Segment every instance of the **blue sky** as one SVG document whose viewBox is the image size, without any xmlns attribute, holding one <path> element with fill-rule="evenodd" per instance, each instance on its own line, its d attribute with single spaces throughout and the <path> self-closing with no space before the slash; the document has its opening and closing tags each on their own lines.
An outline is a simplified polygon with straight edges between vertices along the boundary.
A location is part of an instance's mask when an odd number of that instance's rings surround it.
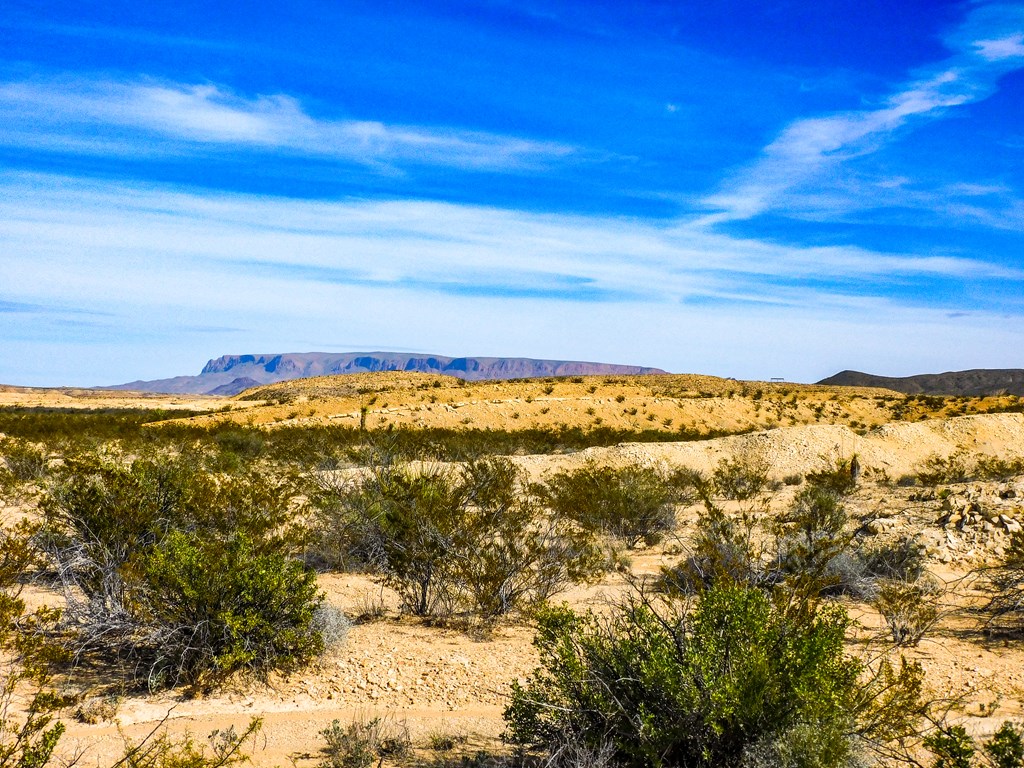
<svg viewBox="0 0 1024 768">
<path fill-rule="evenodd" d="M 846 367 L 894 375 L 978 367 L 1024 366 L 1024 3 L 842 0 L 814 2 L 348 1 L 274 4 L 7 1 L 0 20 L 0 383 L 101 385 L 196 372 L 207 358 L 229 353 L 387 350 L 599 360 L 726 376 L 814 381 Z"/>
</svg>

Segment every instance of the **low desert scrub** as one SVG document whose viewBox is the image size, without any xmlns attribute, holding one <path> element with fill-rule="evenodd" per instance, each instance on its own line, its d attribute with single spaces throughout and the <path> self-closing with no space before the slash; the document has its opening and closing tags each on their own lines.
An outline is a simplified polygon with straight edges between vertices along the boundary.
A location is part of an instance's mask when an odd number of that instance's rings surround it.
<svg viewBox="0 0 1024 768">
<path fill-rule="evenodd" d="M 320 636 L 324 651 L 336 650 L 345 644 L 353 624 L 352 620 L 341 610 L 335 606 L 322 601 L 315 609 L 312 620 L 312 624 Z"/>
<path fill-rule="evenodd" d="M 124 748 L 122 756 L 113 764 L 112 768 L 223 768 L 250 762 L 250 756 L 247 750 L 255 740 L 262 728 L 262 720 L 254 717 L 240 734 L 233 726 L 223 730 L 215 730 L 207 737 L 207 744 L 198 743 L 190 733 L 177 738 L 162 730 L 156 729 L 139 742 L 134 742 L 123 736 Z"/>
<path fill-rule="evenodd" d="M 38 566 L 37 554 L 31 544 L 32 530 L 28 525 L 0 529 L 0 654 L 4 660 L 0 667 L 0 766 L 15 768 L 40 768 L 48 762 L 66 727 L 54 718 L 67 703 L 52 687 L 52 668 L 63 659 L 62 651 L 47 640 L 57 618 L 56 612 L 44 608 L 28 613 L 20 594 L 26 575 Z"/>
<path fill-rule="evenodd" d="M 687 546 L 688 554 L 676 566 L 664 569 L 656 586 L 668 594 L 695 596 L 722 583 L 738 584 L 772 595 L 781 590 L 808 600 L 831 599 L 845 594 L 870 603 L 884 615 L 896 646 L 915 645 L 939 618 L 938 604 L 942 594 L 937 581 L 926 572 L 923 548 L 915 540 L 907 538 L 869 546 L 858 545 L 841 497 L 820 485 L 807 484 L 798 491 L 788 509 L 771 516 L 755 514 L 745 508 L 731 514 L 708 499 Z"/>
<path fill-rule="evenodd" d="M 944 462 L 940 459 L 936 468 L 936 474 L 940 482 L 952 483 L 975 479 L 986 480 L 1006 480 L 1024 474 L 1024 458 L 1020 457 L 1003 458 L 983 454 L 977 455 L 972 465 L 965 451 L 961 450 L 953 454 Z M 925 472 L 926 477 L 931 480 L 935 480 Z"/>
<path fill-rule="evenodd" d="M 726 432 L 683 430 L 667 431 L 653 427 L 641 430 L 615 428 L 604 423 L 594 426 L 592 419 L 590 424 L 574 426 L 556 424 L 545 428 L 533 427 L 511 430 L 500 429 L 420 427 L 397 426 L 393 428 L 360 430 L 356 427 L 283 426 L 262 434 L 266 444 L 262 459 L 313 469 L 327 456 L 342 456 L 357 464 L 366 463 L 361 459 L 368 453 L 387 453 L 394 461 L 427 461 L 458 462 L 484 456 L 530 454 L 554 454 L 600 446 L 611 446 L 624 442 L 659 442 L 702 439 L 727 434 Z M 543 406 L 540 413 L 550 413 L 550 406 Z"/>
<path fill-rule="evenodd" d="M 912 537 L 901 537 L 894 540 L 852 547 L 837 555 L 829 564 L 826 571 L 829 594 L 846 594 L 869 603 L 874 602 L 878 598 L 880 586 L 887 582 L 915 583 L 927 576 L 924 546 Z M 929 586 L 927 592 L 933 592 L 933 588 Z"/>
<path fill-rule="evenodd" d="M 397 721 L 389 717 L 359 718 L 343 726 L 339 720 L 334 720 L 331 725 L 320 732 L 326 744 L 320 749 L 324 757 L 319 768 L 365 768 L 382 764 L 384 759 L 399 760 L 408 756 L 411 751 L 411 741 L 405 721 Z"/>
<path fill-rule="evenodd" d="M 839 459 L 833 464 L 827 465 L 822 469 L 807 473 L 805 477 L 807 483 L 838 496 L 843 496 L 849 494 L 856 488 L 860 473 L 860 466 L 858 458 L 855 454 L 849 459 Z"/>
<path fill-rule="evenodd" d="M 45 449 L 35 444 L 26 441 L 7 438 L 0 445 L 0 468 L 5 468 L 15 483 L 21 484 L 38 482 L 44 479 L 48 470 L 48 455 Z"/>
<path fill-rule="evenodd" d="M 1024 764 L 1024 733 L 1020 726 L 1006 720 L 994 735 L 982 743 L 982 748 L 979 755 L 977 741 L 970 735 L 962 725 L 945 726 L 939 728 L 925 739 L 925 746 L 935 755 L 934 768 L 1021 768 Z"/>
<path fill-rule="evenodd" d="M 29 445 L 55 459 L 90 453 L 101 445 L 127 455 L 191 451 L 195 468 L 203 467 L 215 472 L 245 473 L 257 465 L 313 467 L 326 456 L 340 456 L 371 443 L 387 442 L 394 457 L 407 460 L 428 459 L 460 462 L 468 457 L 488 455 L 549 454 L 600 446 L 611 446 L 625 441 L 656 442 L 698 439 L 722 435 L 727 432 L 713 432 L 619 429 L 605 425 L 559 425 L 513 430 L 495 429 L 384 427 L 290 425 L 268 430 L 235 421 L 197 425 L 185 420 L 202 412 L 186 410 L 139 409 L 83 409 L 0 407 L 0 433 L 8 436 L 3 444 Z"/>
<path fill-rule="evenodd" d="M 895 645 L 903 647 L 918 645 L 925 634 L 938 620 L 939 612 L 936 603 L 936 592 L 924 581 L 908 582 L 896 580 L 886 581 L 880 584 L 873 606 L 884 618 Z"/>
<path fill-rule="evenodd" d="M 76 709 L 74 715 L 78 721 L 87 724 L 94 724 L 112 721 L 117 714 L 122 701 L 121 697 L 116 694 L 92 697 L 82 702 Z"/>
<path fill-rule="evenodd" d="M 139 460 L 126 465 L 94 457 L 69 461 L 50 486 L 40 504 L 45 524 L 35 539 L 48 556 L 67 604 L 62 621 L 66 645 L 78 662 L 120 660 L 138 681 L 154 688 L 182 683 L 210 685 L 240 671 L 262 676 L 274 669 L 295 669 L 324 648 L 323 630 L 328 628 L 313 573 L 291 554 L 302 544 L 301 530 L 295 524 L 290 485 L 256 475 L 218 478 L 193 471 L 185 460 Z"/>
<path fill-rule="evenodd" d="M 491 458 L 468 461 L 456 470 L 441 468 L 415 468 L 383 459 L 360 478 L 338 482 L 329 477 L 322 478 L 311 493 L 321 533 L 316 540 L 329 543 L 330 550 L 319 555 L 341 565 L 353 563 L 369 569 L 398 594 L 403 611 L 419 616 L 447 616 L 463 610 L 488 620 L 545 600 L 576 580 L 584 580 L 597 573 L 603 561 L 590 535 L 568 520 L 546 515 L 525 488 L 519 469 L 505 459 Z"/>
<path fill-rule="evenodd" d="M 933 454 L 924 460 L 916 469 L 916 478 L 922 485 L 929 486 L 964 482 L 970 479 L 971 474 L 966 453 L 961 450 L 944 457 L 937 454 Z"/>
<path fill-rule="evenodd" d="M 122 440 L 139 446 L 150 439 L 143 425 L 168 419 L 200 415 L 198 411 L 150 409 L 96 409 L 28 407 L 0 407 L 0 433 L 22 440 L 44 445 L 51 450 L 63 454 L 69 449 L 73 453 L 86 446 Z"/>
<path fill-rule="evenodd" d="M 778 518 L 772 526 L 776 541 L 776 565 L 788 578 L 804 580 L 820 591 L 829 587 L 829 567 L 834 560 L 848 549 L 853 537 L 847 530 L 848 516 L 838 492 L 831 490 L 833 483 L 811 482 L 797 493 L 789 510 Z"/>
<path fill-rule="evenodd" d="M 630 466 L 618 468 L 591 463 L 577 470 L 559 472 L 547 478 L 543 485 L 536 486 L 534 491 L 556 516 L 574 521 L 586 530 L 611 536 L 631 548 L 642 542 L 652 545 L 675 528 L 675 505 L 692 497 L 695 484 L 700 481 L 696 476 L 682 471 L 670 475 L 650 467 Z"/>
<path fill-rule="evenodd" d="M 774 578 L 770 573 L 763 549 L 757 537 L 758 523 L 747 511 L 737 515 L 730 515 L 716 505 L 708 503 L 706 510 L 699 518 L 696 530 L 689 543 L 690 554 L 674 567 L 663 570 L 658 586 L 664 592 L 691 595 L 720 583 L 732 583 L 755 587 L 769 587 Z"/>
<path fill-rule="evenodd" d="M 382 589 L 363 590 L 354 598 L 351 610 L 352 619 L 357 624 L 363 624 L 375 622 L 385 617 L 388 609 L 384 598 Z"/>
<path fill-rule="evenodd" d="M 721 459 L 713 472 L 711 480 L 713 490 L 716 495 L 726 499 L 744 501 L 751 500 L 768 488 L 769 482 L 768 474 L 769 470 L 768 462 L 764 456 L 755 452 Z"/>
<path fill-rule="evenodd" d="M 1003 480 L 1024 474 L 1024 458 L 1001 459 L 993 456 L 982 455 L 978 457 L 975 467 L 974 473 L 978 478 L 988 480 Z"/>
<path fill-rule="evenodd" d="M 317 589 L 314 573 L 282 553 L 261 551 L 260 545 L 241 534 L 223 542 L 198 538 L 193 534 L 173 531 L 143 557 L 140 577 L 129 577 L 125 604 L 130 633 L 124 633 L 113 650 L 127 652 L 142 663 L 149 687 L 189 683 L 211 684 L 240 671 L 262 676 L 273 670 L 292 670 L 324 650 L 321 597 Z M 70 642 L 80 648 L 85 639 L 94 647 L 103 643 L 102 631 L 87 627 L 92 633 L 86 638 L 80 633 Z"/>
<path fill-rule="evenodd" d="M 912 537 L 903 536 L 892 541 L 864 547 L 859 551 L 858 556 L 864 566 L 865 572 L 868 576 L 877 578 L 913 582 L 923 577 L 926 572 L 925 568 L 926 562 L 924 547 Z"/>
<path fill-rule="evenodd" d="M 556 608 L 542 615 L 535 641 L 541 664 L 525 686 L 514 685 L 512 701 L 505 714 L 512 742 L 555 755 L 566 745 L 581 745 L 608 759 L 603 764 L 632 768 L 685 765 L 697 768 L 724 768 L 759 765 L 847 766 L 864 757 L 890 754 L 917 730 L 925 709 L 921 696 L 923 672 L 918 665 L 884 663 L 872 669 L 845 653 L 844 640 L 849 621 L 841 606 L 771 598 L 759 589 L 722 582 L 704 591 L 697 599 L 656 601 L 639 594 L 624 602 L 608 618 Z"/>
<path fill-rule="evenodd" d="M 986 578 L 993 593 L 987 606 L 990 617 L 988 621 L 988 630 L 994 634 L 1020 635 L 1024 629 L 1024 533 L 1018 531 L 1012 535 L 1003 560 L 998 566 L 987 571 Z"/>
<path fill-rule="evenodd" d="M 849 576 L 842 571 L 854 568 L 849 551 L 853 537 L 847 526 L 847 516 L 840 497 L 816 485 L 807 485 L 798 492 L 788 510 L 770 518 L 763 514 L 763 509 L 742 509 L 737 513 L 729 513 L 706 497 L 705 506 L 688 546 L 691 554 L 675 567 L 663 572 L 662 584 L 666 589 L 691 594 L 724 582 L 728 582 L 768 590 L 784 584 L 792 590 L 821 595 L 844 590 L 836 588 Z M 858 577 L 863 569 L 856 566 Z"/>
<path fill-rule="evenodd" d="M 453 730 L 450 728 L 438 728 L 428 733 L 425 739 L 425 744 L 428 749 L 435 752 L 450 752 L 454 750 L 458 747 L 466 744 L 468 740 L 467 734 L 459 730 Z"/>
</svg>

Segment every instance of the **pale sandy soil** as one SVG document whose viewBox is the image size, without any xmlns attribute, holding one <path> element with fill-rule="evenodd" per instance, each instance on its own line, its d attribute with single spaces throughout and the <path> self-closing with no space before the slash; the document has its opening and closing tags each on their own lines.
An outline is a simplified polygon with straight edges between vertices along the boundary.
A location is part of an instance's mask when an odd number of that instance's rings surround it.
<svg viewBox="0 0 1024 768">
<path fill-rule="evenodd" d="M 230 406 L 239 409 L 258 404 L 247 402 L 234 403 L 222 397 L 183 395 L 168 395 L 108 390 L 99 390 L 68 388 L 34 388 L 0 385 L 0 406 L 90 409 L 101 408 L 156 408 L 170 410 L 214 411 Z"/>
<path fill-rule="evenodd" d="M 987 414 L 907 423 L 889 423 L 860 434 L 843 425 L 810 425 L 700 441 L 652 443 L 627 443 L 608 448 L 589 448 L 571 455 L 552 455 L 520 457 L 515 459 L 532 477 L 540 477 L 547 471 L 578 466 L 591 460 L 619 465 L 634 463 L 689 467 L 708 473 L 724 457 L 743 456 L 764 461 L 772 477 L 780 480 L 787 475 L 820 470 L 840 459 L 847 459 L 856 453 L 866 475 L 884 473 L 894 480 L 915 471 L 923 461 L 934 455 L 946 457 L 961 449 L 975 455 L 1019 458 L 1024 455 L 1024 414 Z"/>
</svg>

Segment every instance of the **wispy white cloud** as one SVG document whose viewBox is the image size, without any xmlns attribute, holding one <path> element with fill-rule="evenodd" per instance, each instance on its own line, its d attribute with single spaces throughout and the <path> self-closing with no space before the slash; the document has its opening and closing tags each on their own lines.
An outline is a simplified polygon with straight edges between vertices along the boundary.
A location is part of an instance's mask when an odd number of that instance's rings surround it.
<svg viewBox="0 0 1024 768">
<path fill-rule="evenodd" d="M 844 162 L 878 151 L 916 121 L 940 118 L 951 109 L 986 98 L 995 91 L 997 79 L 1007 72 L 1024 67 L 1024 7 L 1016 5 L 989 5 L 977 7 L 947 39 L 953 55 L 911 78 L 873 107 L 794 121 L 763 150 L 761 157 L 703 200 L 704 205 L 714 211 L 702 220 L 705 225 L 752 218 L 771 210 L 791 205 L 791 193 L 814 182 L 829 189 Z"/>
<path fill-rule="evenodd" d="M 97 313 L 94 325 L 68 327 L 37 313 L 11 312 L 0 327 L 4 349 L 68 355 L 93 371 L 83 355 L 111 355 L 107 378 L 85 383 L 115 383 L 120 369 L 126 379 L 189 371 L 130 367 L 124 357 L 143 360 L 167 347 L 180 362 L 185 346 L 198 358 L 233 351 L 307 349 L 345 338 L 374 338 L 387 345 L 452 354 L 498 354 L 605 359 L 732 375 L 819 378 L 843 367 L 882 365 L 897 346 L 925 350 L 899 364 L 912 367 L 993 365 L 1024 324 L 1012 290 L 981 313 L 964 286 L 1021 285 L 1024 275 L 994 264 L 942 255 L 883 253 L 852 247 L 799 248 L 728 236 L 692 226 L 617 218 L 535 214 L 489 207 L 410 201 L 306 201 L 245 195 L 187 193 L 173 188 L 0 173 L 0 246 L 5 270 L 0 300 L 12 306 L 69 306 Z M 924 284 L 956 288 L 924 302 L 915 290 Z M 923 363 L 927 355 L 960 348 L 955 361 Z M 196 327 L 236 329 L 226 333 L 194 332 Z"/>
<path fill-rule="evenodd" d="M 67 296 L 86 295 L 108 302 L 126 294 L 162 303 L 175 294 L 164 280 L 149 282 L 154 268 L 180 279 L 187 274 L 245 275 L 247 279 L 338 285 L 367 290 L 396 289 L 421 294 L 483 295 L 498 299 L 530 297 L 575 302 L 643 301 L 665 303 L 713 298 L 828 308 L 893 300 L 893 282 L 903 279 L 972 281 L 1024 279 L 1022 272 L 986 262 L 940 254 L 922 255 L 878 252 L 850 246 L 793 247 L 714 233 L 698 227 L 623 219 L 532 213 L 488 207 L 412 201 L 317 202 L 238 195 L 184 193 L 172 189 L 82 182 L 58 176 L 0 175 L 0 246 L 4 247 L 6 284 L 12 299 L 31 302 L 64 290 Z M 60 267 L 44 286 L 37 277 L 47 264 Z M 149 287 L 124 284 L 128 274 L 134 274 Z M 195 295 L 181 287 L 180 297 Z"/>
<path fill-rule="evenodd" d="M 928 178 L 916 179 L 906 176 L 874 177 L 849 169 L 846 173 L 834 175 L 827 185 L 809 185 L 805 188 L 787 190 L 776 206 L 788 218 L 815 222 L 910 225 L 920 230 L 931 228 L 940 231 L 953 225 L 958 228 L 969 226 L 990 230 L 1024 231 L 1024 201 L 1017 190 L 1005 183 L 945 182 Z"/>
<path fill-rule="evenodd" d="M 978 41 L 975 45 L 979 54 L 988 61 L 1000 61 L 1006 59 L 1020 58 L 1024 57 L 1024 34 L 1018 33 L 1003 38 Z"/>
<path fill-rule="evenodd" d="M 0 85 L 0 144 L 40 148 L 61 152 L 176 154 L 202 147 L 224 151 L 241 150 L 273 151 L 373 165 L 432 164 L 480 170 L 530 168 L 565 159 L 578 150 L 568 145 L 476 131 L 422 126 L 394 125 L 375 121 L 321 118 L 310 115 L 296 98 L 282 94 L 245 97 L 211 84 L 100 81 L 73 78 L 42 81 L 11 82 Z"/>
</svg>

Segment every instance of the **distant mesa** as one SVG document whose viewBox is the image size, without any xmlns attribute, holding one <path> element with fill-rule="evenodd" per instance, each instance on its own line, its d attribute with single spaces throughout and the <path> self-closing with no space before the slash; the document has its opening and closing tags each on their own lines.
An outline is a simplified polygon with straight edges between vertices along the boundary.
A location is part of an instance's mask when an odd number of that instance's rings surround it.
<svg viewBox="0 0 1024 768">
<path fill-rule="evenodd" d="M 314 352 L 258 355 L 226 355 L 209 361 L 198 376 L 185 376 L 149 381 L 135 381 L 102 389 L 109 389 L 180 394 L 234 395 L 252 387 L 289 380 L 316 376 L 396 371 L 427 373 L 453 376 L 468 380 L 512 379 L 557 376 L 666 374 L 659 368 L 576 361 L 542 360 L 522 358 L 480 357 L 451 357 L 405 353 L 365 352 L 336 354 Z"/>
<path fill-rule="evenodd" d="M 962 371 L 916 375 L 905 377 L 888 377 L 847 370 L 817 382 L 822 385 L 843 386 L 874 387 L 885 388 L 908 394 L 959 396 L 982 396 L 1009 395 L 1024 396 L 1024 369 L 974 369 Z"/>
</svg>

